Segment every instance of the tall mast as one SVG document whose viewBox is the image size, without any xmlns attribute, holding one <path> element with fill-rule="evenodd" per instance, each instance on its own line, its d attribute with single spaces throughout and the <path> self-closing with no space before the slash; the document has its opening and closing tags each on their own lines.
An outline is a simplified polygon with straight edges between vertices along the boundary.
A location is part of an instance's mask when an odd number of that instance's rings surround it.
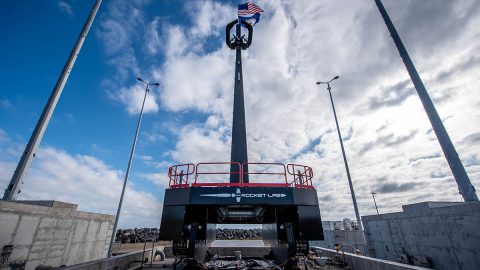
<svg viewBox="0 0 480 270">
<path fill-rule="evenodd" d="M 381 1 L 379 0 L 375 0 L 377 6 L 390 33 L 404 63 L 426 112 L 439 142 L 456 181 L 460 192 L 466 202 L 477 201 L 479 200 L 475 192 L 475 189 L 470 180 L 451 140 L 440 118 L 412 61 L 398 34 Z"/>
<path fill-rule="evenodd" d="M 251 25 L 247 23 L 234 20 L 227 25 L 226 32 L 226 42 L 229 47 L 236 50 L 236 54 L 234 86 L 234 100 L 233 111 L 232 134 L 231 156 L 230 181 L 232 183 L 236 183 L 240 182 L 240 175 L 235 173 L 239 171 L 238 164 L 233 164 L 233 162 L 237 162 L 241 164 L 248 162 L 246 131 L 245 110 L 244 102 L 243 79 L 242 68 L 241 51 L 246 49 L 250 46 L 252 39 L 252 35 L 253 29 Z M 241 35 L 241 22 L 249 31 L 248 39 L 244 39 Z M 233 37 L 234 42 L 231 42 L 230 37 L 230 31 L 234 26 L 236 26 L 236 33 L 234 39 Z M 248 174 L 243 174 L 243 182 L 249 183 Z M 243 173 L 248 172 L 248 165 L 243 166 Z"/>
<path fill-rule="evenodd" d="M 31 136 L 8 186 L 5 191 L 3 199 L 6 200 L 15 200 L 20 192 L 26 175 L 31 165 L 32 159 L 33 159 L 47 127 L 57 103 L 62 92 L 73 67 L 77 57 L 80 51 L 102 1 L 103 0 L 97 0 L 80 34 L 60 75 L 44 109 Z"/>
</svg>

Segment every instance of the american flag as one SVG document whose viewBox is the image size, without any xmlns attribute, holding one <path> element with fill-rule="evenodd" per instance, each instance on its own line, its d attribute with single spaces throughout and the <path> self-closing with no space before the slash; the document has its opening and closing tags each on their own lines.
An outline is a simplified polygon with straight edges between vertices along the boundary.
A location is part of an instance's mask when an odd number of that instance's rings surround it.
<svg viewBox="0 0 480 270">
<path fill-rule="evenodd" d="M 246 4 L 242 4 L 238 5 L 238 16 L 242 16 L 264 12 L 263 10 L 254 4 L 252 3 L 244 3 Z"/>
</svg>

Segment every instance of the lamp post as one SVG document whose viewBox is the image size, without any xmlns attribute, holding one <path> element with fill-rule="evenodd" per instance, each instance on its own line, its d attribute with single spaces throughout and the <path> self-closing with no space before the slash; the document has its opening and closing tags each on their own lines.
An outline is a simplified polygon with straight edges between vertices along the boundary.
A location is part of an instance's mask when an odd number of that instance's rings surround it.
<svg viewBox="0 0 480 270">
<path fill-rule="evenodd" d="M 122 190 L 116 216 L 111 239 L 108 252 L 108 258 L 111 257 L 112 250 L 115 239 L 117 227 L 123 201 L 125 191 L 130 171 L 134 153 L 136 145 L 138 135 L 141 122 L 145 103 L 148 91 L 149 91 L 149 86 L 159 86 L 159 83 L 149 83 L 145 82 L 142 78 L 138 77 L 137 76 L 137 80 L 141 82 L 146 86 L 145 93 L 141 109 L 133 142 L 126 172 Z"/>
<path fill-rule="evenodd" d="M 375 198 L 375 195 L 378 193 L 374 192 L 371 192 L 374 202 L 377 213 L 378 216 L 379 214 L 379 213 Z"/>
<path fill-rule="evenodd" d="M 332 97 L 330 83 L 335 80 L 339 78 L 339 76 L 336 76 L 327 82 L 317 82 L 316 85 L 325 84 L 327 85 L 327 90 L 328 90 L 331 102 L 335 120 L 339 139 L 343 156 L 346 171 L 352 198 L 353 203 L 357 221 L 358 227 L 361 231 L 363 228 L 360 217 L 357 204 L 354 190 L 349 170 L 349 168 L 344 148 L 340 130 L 335 110 L 333 99 Z"/>
</svg>

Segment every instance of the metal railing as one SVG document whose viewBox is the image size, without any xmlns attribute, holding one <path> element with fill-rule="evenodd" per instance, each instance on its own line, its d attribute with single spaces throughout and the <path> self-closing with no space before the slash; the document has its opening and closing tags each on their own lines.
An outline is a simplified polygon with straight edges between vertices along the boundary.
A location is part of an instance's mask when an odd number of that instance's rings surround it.
<svg viewBox="0 0 480 270">
<path fill-rule="evenodd" d="M 188 182 L 190 174 L 192 176 L 195 171 L 195 165 L 191 163 L 187 163 L 189 164 L 184 164 L 176 165 L 169 167 L 168 173 L 169 179 L 169 184 L 170 188 L 180 188 L 187 187 L 189 186 Z"/>
<path fill-rule="evenodd" d="M 314 188 L 312 182 L 313 174 L 313 170 L 310 166 L 295 164 L 269 163 L 247 162 L 243 163 L 235 162 L 204 162 L 195 164 L 190 163 L 171 166 L 168 171 L 169 183 L 169 188 L 202 187 L 228 187 L 232 186 L 241 187 L 290 187 L 310 189 Z M 233 174 L 239 174 L 239 182 L 235 183 L 229 183 L 229 177 Z M 249 182 L 243 182 L 245 175 L 248 175 Z M 231 167 L 239 169 L 232 172 L 230 170 Z M 214 179 L 219 177 L 223 179 Z"/>
</svg>

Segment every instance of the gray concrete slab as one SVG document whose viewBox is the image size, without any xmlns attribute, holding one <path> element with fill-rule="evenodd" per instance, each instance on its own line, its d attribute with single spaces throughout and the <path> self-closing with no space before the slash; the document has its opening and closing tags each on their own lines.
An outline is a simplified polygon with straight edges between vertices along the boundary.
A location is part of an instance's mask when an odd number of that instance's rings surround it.
<svg viewBox="0 0 480 270">
<path fill-rule="evenodd" d="M 402 206 L 404 212 L 367 216 L 362 217 L 365 229 L 367 241 L 371 256 L 395 261 L 401 256 L 405 256 L 412 264 L 416 256 L 420 256 L 429 260 L 431 267 L 436 269 L 461 270 L 475 270 L 480 269 L 480 231 L 477 226 L 480 222 L 480 202 L 467 203 L 455 202 L 424 202 Z"/>
<path fill-rule="evenodd" d="M 26 270 L 33 270 L 39 263 L 56 267 L 65 264 L 78 263 L 105 257 L 108 249 L 108 241 L 112 232 L 114 216 L 77 211 L 77 205 L 73 204 L 54 201 L 0 201 L 0 248 L 6 245 L 13 245 L 13 250 L 9 260 L 23 260 L 27 259 Z"/>
</svg>

